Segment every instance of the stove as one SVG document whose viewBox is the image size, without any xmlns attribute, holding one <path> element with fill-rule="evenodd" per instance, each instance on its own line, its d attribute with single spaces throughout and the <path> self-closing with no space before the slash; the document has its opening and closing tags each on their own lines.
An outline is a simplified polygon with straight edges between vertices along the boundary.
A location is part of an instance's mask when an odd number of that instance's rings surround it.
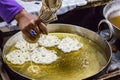
<svg viewBox="0 0 120 80">
<path fill-rule="evenodd" d="M 65 14 L 61 15 L 58 16 L 58 20 L 52 23 L 64 23 L 76 25 L 84 27 L 96 32 L 97 34 L 97 26 L 100 20 L 104 18 L 102 14 L 102 11 L 104 6 L 97 6 L 99 7 L 89 8 L 77 10 L 74 10 L 70 11 Z M 114 40 L 110 42 L 113 52 L 112 55 L 112 59 L 110 65 L 105 73 L 98 77 L 98 80 L 120 80 L 120 40 L 119 40 L 115 38 Z M 15 74 L 11 74 L 11 72 L 5 69 L 5 67 L 0 63 L 1 68 L 0 73 L 1 71 L 1 76 L 0 78 L 4 80 L 17 80 L 15 79 L 19 80 L 17 79 L 22 80 L 27 80 L 23 78 L 17 78 L 17 75 Z M 13 35 L 19 31 L 20 30 L 13 30 L 15 31 L 4 32 L 0 31 L 0 47 L 2 51 L 5 42 Z M 102 31 L 103 35 L 106 36 L 105 34 L 107 34 L 107 30 L 106 32 L 107 29 L 103 30 Z"/>
</svg>

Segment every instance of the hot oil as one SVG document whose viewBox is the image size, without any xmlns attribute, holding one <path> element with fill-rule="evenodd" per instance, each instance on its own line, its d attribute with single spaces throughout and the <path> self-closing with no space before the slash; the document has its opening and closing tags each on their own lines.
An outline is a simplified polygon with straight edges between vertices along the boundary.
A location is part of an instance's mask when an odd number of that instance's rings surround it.
<svg viewBox="0 0 120 80">
<path fill-rule="evenodd" d="M 113 17 L 109 19 L 110 22 L 118 28 L 120 28 L 120 16 L 115 16 L 117 17 Z"/>
<path fill-rule="evenodd" d="M 36 80 L 68 80 L 78 80 L 83 79 L 97 73 L 102 67 L 106 65 L 107 61 L 107 58 L 105 57 L 105 53 L 103 49 L 100 47 L 94 42 L 88 39 L 74 34 L 64 33 L 50 33 L 50 34 L 58 36 L 61 39 L 68 36 L 76 39 L 83 44 L 83 47 L 77 51 L 73 51 L 69 53 L 65 53 L 58 49 L 57 46 L 49 48 L 46 49 L 48 49 L 57 51 L 57 55 L 59 58 L 54 62 L 50 64 L 44 65 L 40 64 L 36 64 L 32 62 L 26 62 L 25 64 L 21 65 L 17 65 L 11 64 L 11 63 L 7 61 L 8 65 L 14 70 L 22 74 L 28 76 L 26 77 L 34 78 Z M 11 51 L 15 50 L 15 49 L 14 45 L 10 50 Z"/>
</svg>

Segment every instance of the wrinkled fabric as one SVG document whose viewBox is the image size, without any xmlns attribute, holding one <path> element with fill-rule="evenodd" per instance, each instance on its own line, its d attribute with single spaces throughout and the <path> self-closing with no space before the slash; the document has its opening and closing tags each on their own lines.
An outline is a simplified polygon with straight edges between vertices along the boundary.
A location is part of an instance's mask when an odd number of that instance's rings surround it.
<svg viewBox="0 0 120 80">
<path fill-rule="evenodd" d="M 40 12 L 40 20 L 41 18 L 43 22 L 48 23 L 53 22 L 51 21 L 57 20 L 56 11 L 61 7 L 62 3 L 62 1 L 60 0 L 42 0 L 42 6 Z"/>
<path fill-rule="evenodd" d="M 21 5 L 14 0 L 0 0 L 0 16 L 5 22 L 10 23 L 14 18 L 16 14 L 20 12 L 23 8 Z"/>
</svg>

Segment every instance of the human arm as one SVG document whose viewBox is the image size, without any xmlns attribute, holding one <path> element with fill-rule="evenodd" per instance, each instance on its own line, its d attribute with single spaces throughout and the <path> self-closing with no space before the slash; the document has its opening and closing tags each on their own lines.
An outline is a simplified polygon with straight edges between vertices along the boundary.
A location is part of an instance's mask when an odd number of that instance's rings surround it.
<svg viewBox="0 0 120 80">
<path fill-rule="evenodd" d="M 4 21 L 7 21 L 5 22 L 9 23 L 14 19 L 16 19 L 18 23 L 20 29 L 23 33 L 23 35 L 32 41 L 36 40 L 36 38 L 38 38 L 40 33 L 45 33 L 47 34 L 46 24 L 45 26 L 38 17 L 38 16 L 28 13 L 23 7 L 14 0 L 0 0 L 0 15 Z M 37 33 L 34 35 L 31 34 L 31 30 L 33 30 Z"/>
<path fill-rule="evenodd" d="M 0 15 L 4 21 L 7 21 L 5 22 L 9 23 L 14 19 L 15 15 L 19 13 L 23 8 L 22 6 L 18 4 L 15 0 L 0 0 Z"/>
<path fill-rule="evenodd" d="M 43 22 L 42 23 L 40 18 L 39 20 L 39 17 L 33 14 L 28 13 L 28 12 L 24 9 L 20 11 L 19 14 L 16 15 L 15 18 L 17 20 L 18 24 L 20 27 L 19 27 L 21 31 L 22 31 L 25 36 L 25 39 L 27 39 L 27 41 L 32 42 L 33 40 L 33 42 L 37 40 L 37 37 L 38 39 L 40 35 L 38 34 L 44 33 L 42 34 L 47 34 L 48 33 L 47 30 L 46 26 Z M 35 32 L 35 34 L 32 34 L 31 31 L 34 30 Z"/>
</svg>

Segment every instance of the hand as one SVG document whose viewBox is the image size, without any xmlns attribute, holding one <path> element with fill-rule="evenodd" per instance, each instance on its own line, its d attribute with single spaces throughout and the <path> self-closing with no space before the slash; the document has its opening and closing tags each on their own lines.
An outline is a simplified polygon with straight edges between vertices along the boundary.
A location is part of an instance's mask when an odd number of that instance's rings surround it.
<svg viewBox="0 0 120 80">
<path fill-rule="evenodd" d="M 23 33 L 25 37 L 32 41 L 34 41 L 38 39 L 41 33 L 46 34 L 48 34 L 47 30 L 46 25 L 42 22 L 41 21 L 38 17 L 38 16 L 28 13 L 27 11 L 23 9 L 22 11 L 15 16 L 15 18 L 17 21 L 20 29 Z"/>
</svg>

